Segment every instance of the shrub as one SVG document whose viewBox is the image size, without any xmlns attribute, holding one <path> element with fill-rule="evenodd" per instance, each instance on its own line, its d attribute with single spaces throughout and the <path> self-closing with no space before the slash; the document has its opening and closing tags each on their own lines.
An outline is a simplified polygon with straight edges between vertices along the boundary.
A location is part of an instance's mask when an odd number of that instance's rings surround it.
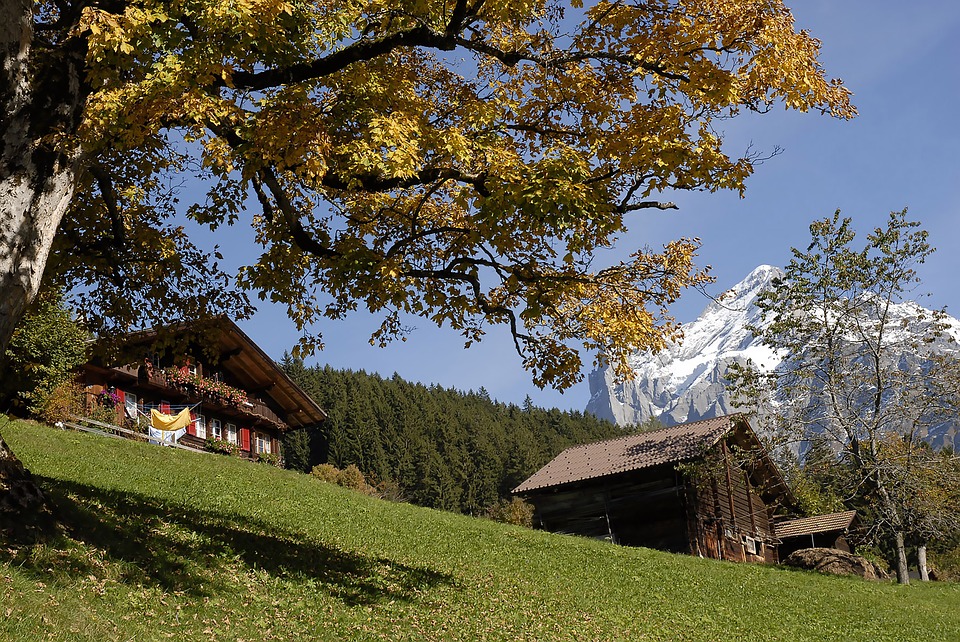
<svg viewBox="0 0 960 642">
<path fill-rule="evenodd" d="M 104 402 L 97 398 L 93 400 L 91 408 L 88 412 L 81 412 L 80 415 L 85 415 L 90 419 L 103 423 L 115 425 L 119 422 L 117 408 L 109 402 Z"/>
<path fill-rule="evenodd" d="M 327 483 L 331 483 L 372 496 L 381 496 L 378 489 L 368 484 L 363 474 L 356 465 L 352 464 L 341 470 L 330 464 L 319 464 L 311 470 L 310 475 Z"/>
<path fill-rule="evenodd" d="M 256 462 L 271 465 L 277 467 L 282 467 L 282 461 L 280 455 L 277 453 L 258 453 L 257 455 Z"/>
<path fill-rule="evenodd" d="M 338 475 L 340 471 L 334 466 L 330 464 L 320 464 L 313 467 L 310 474 L 322 481 L 329 483 L 337 483 Z"/>
<path fill-rule="evenodd" d="M 86 360 L 89 334 L 73 319 L 71 312 L 65 307 L 60 294 L 47 292 L 38 297 L 33 307 L 23 318 L 12 338 L 5 357 L 6 369 L 0 381 L 0 397 L 20 412 L 25 411 L 33 415 L 42 416 L 48 399 L 63 384 L 70 380 L 72 370 Z"/>
<path fill-rule="evenodd" d="M 363 474 L 356 465 L 350 464 L 338 473 L 336 483 L 341 486 L 352 489 L 366 492 L 366 490 L 370 488 L 367 483 Z"/>
<path fill-rule="evenodd" d="M 56 386 L 46 395 L 39 413 L 42 420 L 49 424 L 54 424 L 69 420 L 71 416 L 83 414 L 83 391 L 80 385 L 72 381 L 65 381 Z"/>
<path fill-rule="evenodd" d="M 515 497 L 509 500 L 502 499 L 487 508 L 486 515 L 488 518 L 498 522 L 531 528 L 533 524 L 534 509 L 533 505 L 519 498 Z"/>
<path fill-rule="evenodd" d="M 231 443 L 225 440 L 219 439 L 212 437 L 208 437 L 205 442 L 205 446 L 206 450 L 217 453 L 235 456 L 239 455 L 241 450 L 238 444 Z"/>
<path fill-rule="evenodd" d="M 376 482 L 373 486 L 374 494 L 381 499 L 393 502 L 406 502 L 407 498 L 399 484 L 395 481 L 387 479 Z"/>
</svg>

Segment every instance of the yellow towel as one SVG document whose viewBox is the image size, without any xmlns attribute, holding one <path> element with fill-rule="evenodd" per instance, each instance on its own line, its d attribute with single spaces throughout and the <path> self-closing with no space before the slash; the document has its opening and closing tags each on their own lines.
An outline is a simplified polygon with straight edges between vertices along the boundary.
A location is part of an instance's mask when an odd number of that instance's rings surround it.
<svg viewBox="0 0 960 642">
<path fill-rule="evenodd" d="M 155 409 L 151 409 L 151 426 L 156 429 L 166 431 L 175 431 L 186 427 L 191 424 L 190 408 L 183 408 L 177 415 L 173 416 L 162 413 Z"/>
</svg>

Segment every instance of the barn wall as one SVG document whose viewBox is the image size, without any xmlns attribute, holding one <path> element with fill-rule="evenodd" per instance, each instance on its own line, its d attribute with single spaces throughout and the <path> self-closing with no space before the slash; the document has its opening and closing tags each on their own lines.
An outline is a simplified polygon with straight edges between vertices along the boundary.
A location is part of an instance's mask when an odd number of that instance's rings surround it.
<svg viewBox="0 0 960 642">
<path fill-rule="evenodd" d="M 690 520 L 694 552 L 705 557 L 762 563 L 774 563 L 779 560 L 770 523 L 768 508 L 743 471 L 721 461 L 721 467 L 704 476 L 700 482 L 691 486 L 693 497 L 690 502 L 691 510 Z"/>
<path fill-rule="evenodd" d="M 622 545 L 642 546 L 677 552 L 690 552 L 690 543 L 687 536 L 687 518 L 684 506 L 684 487 L 671 465 L 648 470 L 602 478 L 530 495 L 528 499 L 536 506 L 535 522 L 548 531 L 609 540 Z"/>
</svg>

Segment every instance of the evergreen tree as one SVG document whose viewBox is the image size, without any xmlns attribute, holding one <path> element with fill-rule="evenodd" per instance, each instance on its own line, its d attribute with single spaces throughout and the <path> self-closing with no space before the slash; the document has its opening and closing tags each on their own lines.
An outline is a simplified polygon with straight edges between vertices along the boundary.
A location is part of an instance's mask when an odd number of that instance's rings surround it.
<svg viewBox="0 0 960 642">
<path fill-rule="evenodd" d="M 528 397 L 522 408 L 493 401 L 483 387 L 478 392 L 464 393 L 434 384 L 428 386 L 403 380 L 396 373 L 388 379 L 366 373 L 321 367 L 304 368 L 302 362 L 285 356 L 280 365 L 328 413 L 328 419 L 316 430 L 307 432 L 309 460 L 302 463 L 304 435 L 289 434 L 298 453 L 288 453 L 292 467 L 307 469 L 326 462 L 340 468 L 355 464 L 368 479 L 396 485 L 402 495 L 421 505 L 479 515 L 508 497 L 513 488 L 567 446 L 623 434 L 616 425 L 582 413 L 537 409 Z"/>
</svg>

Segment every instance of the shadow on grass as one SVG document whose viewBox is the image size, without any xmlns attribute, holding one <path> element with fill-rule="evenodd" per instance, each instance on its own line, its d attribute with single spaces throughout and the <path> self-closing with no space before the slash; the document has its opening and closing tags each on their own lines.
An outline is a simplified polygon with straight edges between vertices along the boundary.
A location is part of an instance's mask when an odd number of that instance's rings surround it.
<svg viewBox="0 0 960 642">
<path fill-rule="evenodd" d="M 197 510 L 128 492 L 109 491 L 94 487 L 51 479 L 41 480 L 53 499 L 62 526 L 70 538 L 87 545 L 87 554 L 67 553 L 30 562 L 29 558 L 10 560 L 37 575 L 66 574 L 80 576 L 96 572 L 97 556 L 117 567 L 121 582 L 158 587 L 171 592 L 181 592 L 201 598 L 228 587 L 231 577 L 257 570 L 292 582 L 308 582 L 353 606 L 392 600 L 410 601 L 435 586 L 453 583 L 453 577 L 424 568 L 414 568 L 394 561 L 341 550 L 296 533 L 283 531 L 249 517 Z"/>
</svg>

